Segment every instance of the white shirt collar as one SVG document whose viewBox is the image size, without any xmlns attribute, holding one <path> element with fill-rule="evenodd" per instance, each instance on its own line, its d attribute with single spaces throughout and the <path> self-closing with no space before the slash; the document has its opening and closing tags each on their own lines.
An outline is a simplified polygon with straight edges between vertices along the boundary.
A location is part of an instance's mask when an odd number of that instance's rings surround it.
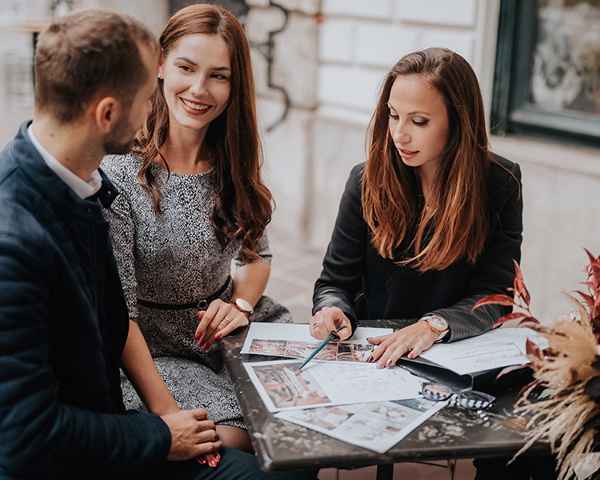
<svg viewBox="0 0 600 480">
<path fill-rule="evenodd" d="M 80 198 L 84 199 L 98 192 L 102 185 L 102 179 L 98 170 L 93 171 L 89 180 L 85 181 L 76 175 L 64 166 L 43 147 L 33 133 L 31 124 L 28 129 L 28 133 L 32 143 L 49 168 L 75 192 Z"/>
</svg>

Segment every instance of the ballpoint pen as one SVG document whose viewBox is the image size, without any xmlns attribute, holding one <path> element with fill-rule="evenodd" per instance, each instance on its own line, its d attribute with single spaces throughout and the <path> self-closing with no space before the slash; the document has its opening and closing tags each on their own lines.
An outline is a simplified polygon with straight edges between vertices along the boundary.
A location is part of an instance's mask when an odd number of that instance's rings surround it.
<svg viewBox="0 0 600 480">
<path fill-rule="evenodd" d="M 331 332 L 326 339 L 323 340 L 311 353 L 304 361 L 300 367 L 301 371 L 309 362 L 312 359 L 330 342 L 340 339 L 337 333 L 345 327 L 343 326 L 336 330 Z"/>
</svg>

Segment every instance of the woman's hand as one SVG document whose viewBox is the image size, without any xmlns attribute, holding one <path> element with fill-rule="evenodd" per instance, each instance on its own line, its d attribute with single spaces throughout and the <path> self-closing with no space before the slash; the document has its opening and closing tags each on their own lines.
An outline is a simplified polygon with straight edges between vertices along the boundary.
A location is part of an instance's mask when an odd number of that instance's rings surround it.
<svg viewBox="0 0 600 480">
<path fill-rule="evenodd" d="M 389 367 L 394 366 L 399 359 L 404 355 L 408 353 L 408 358 L 415 358 L 428 349 L 436 342 L 438 337 L 423 319 L 413 324 L 388 335 L 369 338 L 369 342 L 377 346 L 373 352 L 371 361 L 376 362 L 379 368 Z"/>
<path fill-rule="evenodd" d="M 352 327 L 350 321 L 340 308 L 336 307 L 324 307 L 315 314 L 310 321 L 310 333 L 314 338 L 322 340 L 326 338 L 331 332 L 336 331 L 338 336 L 342 340 L 349 338 L 352 334 Z M 337 331 L 340 327 L 342 329 Z"/>
<path fill-rule="evenodd" d="M 200 310 L 197 314 L 199 324 L 195 333 L 195 339 L 201 349 L 206 350 L 210 348 L 215 341 L 218 341 L 238 328 L 249 325 L 248 315 L 238 309 L 235 305 L 225 302 L 219 298 L 211 302 L 206 310 Z"/>
</svg>

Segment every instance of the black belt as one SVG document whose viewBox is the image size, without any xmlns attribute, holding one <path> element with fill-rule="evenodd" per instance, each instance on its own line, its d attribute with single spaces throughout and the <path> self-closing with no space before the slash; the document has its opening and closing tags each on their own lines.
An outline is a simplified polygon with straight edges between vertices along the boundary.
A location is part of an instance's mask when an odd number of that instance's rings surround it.
<svg viewBox="0 0 600 480">
<path fill-rule="evenodd" d="M 204 299 L 195 302 L 184 304 L 174 304 L 158 303 L 138 298 L 137 300 L 138 304 L 149 308 L 161 310 L 182 310 L 196 308 L 200 310 L 206 310 L 211 302 L 221 296 L 226 290 L 231 282 L 231 277 L 228 277 L 225 283 L 214 293 Z"/>
</svg>

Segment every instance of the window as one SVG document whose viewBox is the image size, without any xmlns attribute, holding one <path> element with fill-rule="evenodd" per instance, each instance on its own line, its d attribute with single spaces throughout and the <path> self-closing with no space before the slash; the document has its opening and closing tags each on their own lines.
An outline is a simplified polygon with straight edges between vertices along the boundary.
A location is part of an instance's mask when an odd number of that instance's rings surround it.
<svg viewBox="0 0 600 480">
<path fill-rule="evenodd" d="M 600 0 L 502 0 L 501 5 L 492 106 L 492 132 L 497 133 L 524 132 L 539 132 L 597 142 L 600 138 Z"/>
</svg>

